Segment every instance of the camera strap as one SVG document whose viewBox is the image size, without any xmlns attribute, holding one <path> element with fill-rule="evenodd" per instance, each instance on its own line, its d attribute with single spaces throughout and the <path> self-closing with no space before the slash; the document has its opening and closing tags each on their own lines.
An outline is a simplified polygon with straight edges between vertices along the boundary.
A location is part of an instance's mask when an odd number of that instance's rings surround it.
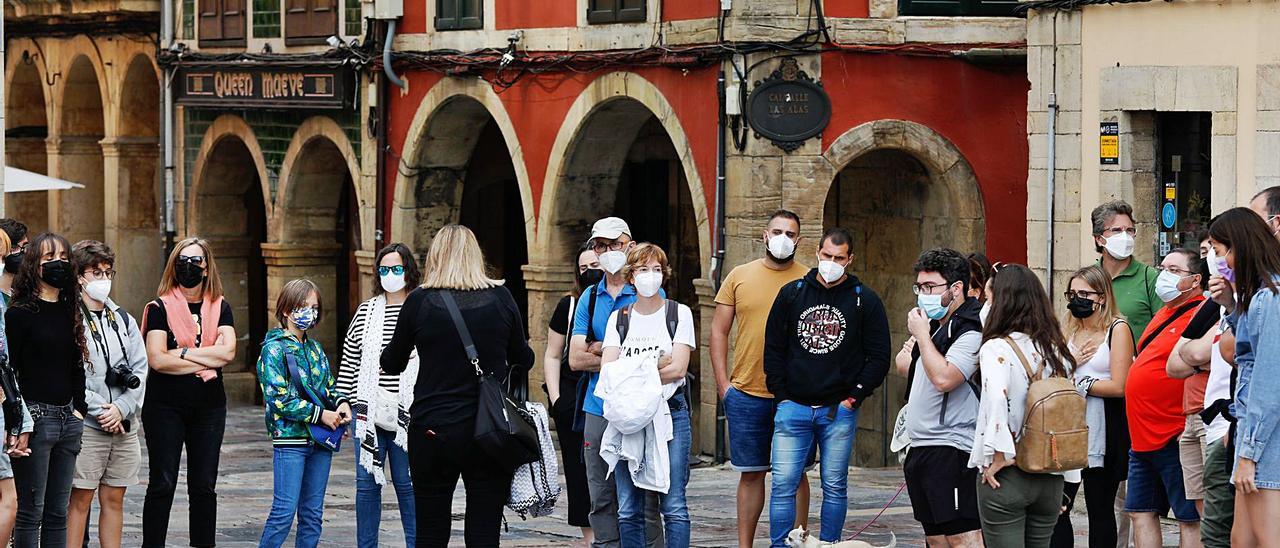
<svg viewBox="0 0 1280 548">
<path fill-rule="evenodd" d="M 88 309 L 85 304 L 81 302 L 81 310 L 88 324 L 95 345 L 103 355 L 105 366 L 109 370 L 112 366 L 111 354 L 108 343 L 103 337 L 94 313 Z M 104 303 L 103 315 L 114 332 L 120 347 L 124 360 L 124 366 L 127 368 L 131 367 L 126 345 L 120 332 L 120 325 L 113 310 Z M 114 395 L 110 386 L 108 386 L 108 403 L 114 403 Z"/>
</svg>

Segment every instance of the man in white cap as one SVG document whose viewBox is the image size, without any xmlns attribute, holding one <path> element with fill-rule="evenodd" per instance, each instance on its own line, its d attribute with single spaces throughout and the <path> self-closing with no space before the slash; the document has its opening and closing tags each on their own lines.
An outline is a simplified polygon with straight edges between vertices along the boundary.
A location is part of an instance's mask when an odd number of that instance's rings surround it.
<svg viewBox="0 0 1280 548">
<path fill-rule="evenodd" d="M 600 456 L 600 444 L 607 422 L 603 417 L 603 401 L 594 394 L 601 363 L 602 345 L 609 318 L 613 311 L 625 308 L 636 300 L 637 292 L 621 273 L 628 251 L 636 246 L 626 221 L 616 217 L 599 219 L 593 226 L 589 242 L 599 258 L 605 277 L 599 284 L 585 289 L 578 302 L 588 305 L 576 307 L 570 345 L 570 366 L 573 370 L 587 372 L 580 384 L 577 399 L 583 415 L 584 455 L 591 503 L 589 518 L 595 537 L 592 547 L 618 547 L 619 543 L 616 491 L 614 479 L 608 475 L 608 466 Z M 650 547 L 662 545 L 660 519 L 655 498 L 651 497 L 646 507 L 647 542 Z"/>
</svg>

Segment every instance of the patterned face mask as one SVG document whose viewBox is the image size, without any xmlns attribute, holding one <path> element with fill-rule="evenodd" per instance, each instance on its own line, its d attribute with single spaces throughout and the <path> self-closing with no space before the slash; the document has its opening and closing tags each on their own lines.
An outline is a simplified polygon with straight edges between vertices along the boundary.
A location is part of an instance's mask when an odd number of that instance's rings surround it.
<svg viewBox="0 0 1280 548">
<path fill-rule="evenodd" d="M 290 313 L 290 319 L 299 330 L 306 331 L 313 327 L 317 322 L 319 315 L 318 309 L 311 307 L 301 307 L 294 310 Z"/>
</svg>

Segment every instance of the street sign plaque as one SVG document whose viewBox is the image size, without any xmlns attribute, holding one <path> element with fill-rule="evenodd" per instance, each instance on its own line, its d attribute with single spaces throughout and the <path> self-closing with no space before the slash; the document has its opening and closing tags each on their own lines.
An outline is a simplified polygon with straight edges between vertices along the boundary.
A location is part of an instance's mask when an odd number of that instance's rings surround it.
<svg viewBox="0 0 1280 548">
<path fill-rule="evenodd" d="M 343 108 L 350 105 L 351 71 L 343 69 L 308 67 L 276 67 L 254 66 L 238 67 L 179 68 L 176 101 L 185 105 L 221 107 L 317 108 Z"/>
</svg>

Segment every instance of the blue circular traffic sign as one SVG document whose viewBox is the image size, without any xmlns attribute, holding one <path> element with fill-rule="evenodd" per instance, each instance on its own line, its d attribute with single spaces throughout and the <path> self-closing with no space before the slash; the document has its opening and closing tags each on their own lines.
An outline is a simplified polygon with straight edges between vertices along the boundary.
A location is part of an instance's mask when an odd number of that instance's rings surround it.
<svg viewBox="0 0 1280 548">
<path fill-rule="evenodd" d="M 1165 230 L 1172 230 L 1176 223 L 1177 217 L 1176 208 L 1173 203 L 1166 203 L 1163 205 L 1161 217 L 1162 223 Z"/>
</svg>

